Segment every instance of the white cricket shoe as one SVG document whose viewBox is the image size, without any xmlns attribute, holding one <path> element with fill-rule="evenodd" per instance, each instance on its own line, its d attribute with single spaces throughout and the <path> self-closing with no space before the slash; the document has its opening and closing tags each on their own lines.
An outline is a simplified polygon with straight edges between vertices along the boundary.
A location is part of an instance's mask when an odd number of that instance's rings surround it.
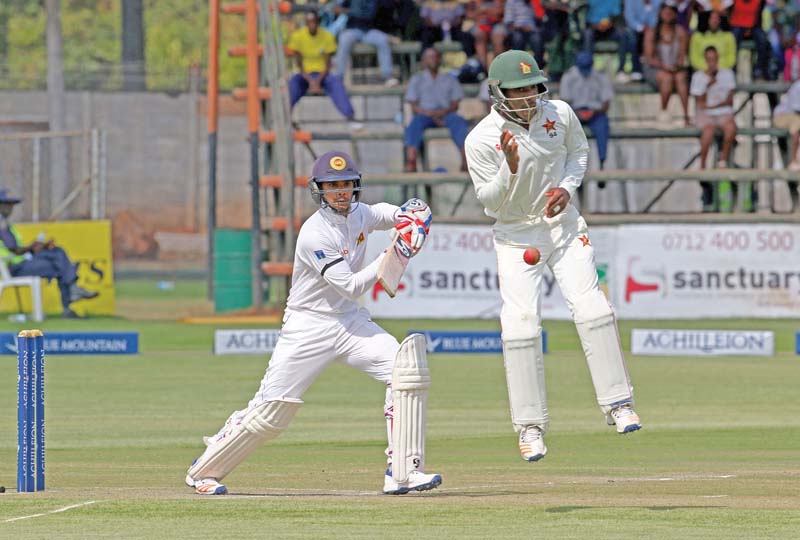
<svg viewBox="0 0 800 540">
<path fill-rule="evenodd" d="M 641 429 L 642 425 L 639 417 L 632 408 L 631 404 L 625 403 L 611 410 L 606 416 L 607 425 L 616 426 L 617 433 L 623 434 L 635 431 Z"/>
<path fill-rule="evenodd" d="M 391 469 L 386 469 L 383 493 L 389 495 L 400 495 L 405 494 L 411 491 L 424 491 L 431 490 L 439 486 L 442 482 L 442 477 L 438 474 L 426 474 L 419 471 L 411 471 L 406 482 L 399 483 L 393 478 Z"/>
<path fill-rule="evenodd" d="M 547 451 L 543 438 L 543 433 L 540 427 L 531 425 L 526 427 L 520 432 L 519 441 L 519 447 L 522 458 L 526 461 L 533 462 L 540 460 L 546 455 Z"/>
<path fill-rule="evenodd" d="M 187 485 L 194 488 L 196 493 L 200 495 L 224 495 L 228 493 L 226 486 L 220 483 L 215 478 L 207 478 L 197 481 L 195 481 L 187 475 L 186 480 Z"/>
</svg>

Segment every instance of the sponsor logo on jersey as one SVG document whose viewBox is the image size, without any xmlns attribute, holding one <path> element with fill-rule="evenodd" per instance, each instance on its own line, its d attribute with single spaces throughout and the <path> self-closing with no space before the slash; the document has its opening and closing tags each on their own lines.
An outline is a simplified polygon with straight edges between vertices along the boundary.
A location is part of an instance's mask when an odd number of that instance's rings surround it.
<svg viewBox="0 0 800 540">
<path fill-rule="evenodd" d="M 314 254 L 318 260 L 321 260 L 325 258 L 325 256 L 324 251 L 320 250 L 316 250 L 315 252 L 314 250 Z"/>
<path fill-rule="evenodd" d="M 586 234 L 585 234 L 578 237 L 584 247 L 588 246 L 592 246 L 590 240 Z"/>
</svg>

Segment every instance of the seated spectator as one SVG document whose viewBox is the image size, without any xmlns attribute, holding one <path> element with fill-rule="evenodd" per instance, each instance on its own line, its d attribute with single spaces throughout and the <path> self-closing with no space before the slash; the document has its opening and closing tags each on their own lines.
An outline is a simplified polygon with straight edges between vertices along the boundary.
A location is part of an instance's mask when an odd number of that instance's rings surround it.
<svg viewBox="0 0 800 540">
<path fill-rule="evenodd" d="M 380 0 L 375 18 L 375 28 L 387 34 L 391 40 L 420 41 L 422 23 L 419 6 L 412 0 Z"/>
<path fill-rule="evenodd" d="M 739 48 L 743 39 L 747 38 L 755 41 L 756 63 L 753 73 L 753 80 L 769 78 L 770 74 L 769 66 L 771 54 L 769 44 L 765 32 L 761 27 L 762 21 L 762 13 L 766 0 L 734 0 L 729 19 L 731 30 L 735 36 L 737 48 Z"/>
<path fill-rule="evenodd" d="M 545 68 L 544 49 L 544 38 L 541 26 L 537 21 L 530 0 L 506 0 L 503 21 L 507 35 L 506 44 L 510 49 L 527 50 L 532 50 L 534 57 L 541 68 Z"/>
<path fill-rule="evenodd" d="M 354 45 L 359 42 L 370 44 L 376 47 L 379 67 L 386 86 L 391 87 L 396 86 L 400 83 L 393 75 L 392 52 L 388 34 L 375 28 L 378 5 L 378 0 L 340 0 L 339 4 L 334 10 L 338 13 L 347 13 L 347 21 L 345 27 L 339 35 L 339 46 L 336 56 L 334 74 L 342 79 L 346 70 L 349 65 L 351 52 Z"/>
<path fill-rule="evenodd" d="M 696 111 L 696 126 L 701 130 L 700 143 L 700 167 L 705 170 L 709 150 L 716 135 L 717 129 L 721 129 L 723 134 L 722 146 L 716 168 L 727 168 L 731 150 L 737 131 L 733 108 L 733 97 L 736 85 L 734 72 L 730 69 L 718 68 L 718 51 L 711 45 L 704 52 L 707 69 L 703 71 L 695 71 L 691 81 L 691 95 L 695 97 Z M 704 209 L 712 209 L 714 202 L 714 184 L 709 182 L 701 182 Z"/>
<path fill-rule="evenodd" d="M 422 4 L 420 14 L 423 20 L 423 25 L 420 39 L 423 50 L 433 46 L 437 41 L 455 41 L 461 44 L 463 50 L 469 59 L 475 54 L 475 37 L 470 33 L 462 30 L 465 12 L 463 4 L 445 0 L 427 0 Z"/>
<path fill-rule="evenodd" d="M 288 85 L 291 108 L 308 92 L 314 95 L 322 95 L 327 94 L 341 114 L 349 121 L 351 130 L 358 130 L 363 128 L 363 124 L 354 121 L 354 111 L 341 77 L 329 73 L 331 56 L 336 50 L 336 44 L 334 36 L 320 27 L 318 13 L 311 11 L 305 14 L 306 26 L 296 30 L 290 35 L 287 46 L 293 53 L 299 72 L 294 74 L 289 80 Z"/>
<path fill-rule="evenodd" d="M 658 117 L 658 125 L 668 124 L 671 119 L 667 109 L 671 93 L 675 90 L 679 96 L 683 110 L 683 125 L 689 125 L 688 106 L 689 89 L 688 84 L 688 74 L 685 65 L 688 52 L 688 34 L 683 28 L 677 25 L 677 10 L 671 5 L 663 4 L 660 9 L 658 22 L 655 28 L 647 28 L 645 32 L 644 45 L 645 79 L 659 91 L 661 103 L 661 108 Z"/>
<path fill-rule="evenodd" d="M 694 71 L 705 71 L 707 67 L 705 61 L 705 50 L 710 46 L 715 47 L 719 55 L 719 68 L 734 69 L 737 61 L 737 49 L 736 40 L 732 32 L 722 30 L 723 15 L 719 12 L 711 12 L 708 21 L 708 29 L 704 32 L 695 32 L 690 38 L 690 62 Z"/>
<path fill-rule="evenodd" d="M 599 159 L 599 167 L 602 171 L 607 155 L 607 150 L 610 131 L 607 112 L 614 95 L 614 90 L 608 77 L 604 72 L 593 70 L 593 56 L 585 51 L 578 54 L 576 60 L 576 65 L 568 70 L 562 77 L 559 92 L 559 97 L 571 106 L 583 124 L 589 127 L 594 135 L 596 141 Z M 604 184 L 597 184 L 602 188 Z"/>
<path fill-rule="evenodd" d="M 618 55 L 619 65 L 615 81 L 621 84 L 628 83 L 630 79 L 625 72 L 625 65 L 628 51 L 627 44 L 625 21 L 622 15 L 620 0 L 588 0 L 588 10 L 586 14 L 586 26 L 583 37 L 583 50 L 590 53 L 594 53 L 594 45 L 596 41 L 605 40 L 614 40 L 618 46 Z"/>
<path fill-rule="evenodd" d="M 11 276 L 38 276 L 48 280 L 57 279 L 61 296 L 63 318 L 81 318 L 70 308 L 71 304 L 81 300 L 95 298 L 99 293 L 85 289 L 77 285 L 77 266 L 71 262 L 63 249 L 56 246 L 54 240 L 40 238 L 28 245 L 23 245 L 21 237 L 9 219 L 15 206 L 21 199 L 9 196 L 7 189 L 0 189 L 0 255 L 8 264 Z"/>
<path fill-rule="evenodd" d="M 789 159 L 788 170 L 796 171 L 800 171 L 800 157 L 797 150 L 800 146 L 800 79 L 797 79 L 791 86 L 774 111 L 774 126 L 780 128 L 787 129 L 790 135 Z M 795 196 L 797 191 L 795 182 Z"/>
<path fill-rule="evenodd" d="M 631 81 L 639 81 L 643 79 L 641 59 L 645 28 L 650 27 L 655 27 L 658 21 L 658 13 L 663 0 L 625 0 L 624 7 L 624 16 L 626 24 L 625 34 L 626 40 L 626 49 L 630 53 L 632 66 Z"/>
<path fill-rule="evenodd" d="M 697 14 L 697 26 L 696 31 L 705 32 L 708 28 L 708 20 L 712 12 L 718 12 L 723 16 L 723 20 L 727 21 L 727 17 L 734 0 L 695 0 L 695 10 Z"/>
<path fill-rule="evenodd" d="M 462 159 L 461 170 L 466 172 L 466 160 L 464 150 L 464 144 L 469 128 L 467 121 L 457 113 L 460 101 L 463 97 L 463 90 L 456 79 L 440 72 L 441 60 L 441 53 L 432 47 L 422 52 L 422 70 L 411 78 L 404 99 L 410 104 L 413 114 L 412 120 L 405 130 L 404 140 L 406 157 L 405 172 L 416 172 L 418 152 L 423 143 L 424 131 L 429 128 L 446 126 L 449 130 L 452 138 L 461 153 Z"/>
<path fill-rule="evenodd" d="M 466 18 L 474 23 L 471 30 L 474 39 L 475 55 L 485 70 L 489 64 L 489 57 L 488 48 L 491 41 L 493 54 L 498 55 L 506 50 L 505 42 L 506 36 L 505 27 L 502 23 L 505 0 L 474 0 L 467 5 L 466 12 Z"/>
<path fill-rule="evenodd" d="M 547 78 L 554 82 L 558 82 L 566 70 L 574 64 L 574 51 L 581 46 L 579 41 L 572 38 L 571 21 L 575 20 L 576 16 L 573 10 L 571 0 L 546 0 L 541 3 L 545 6 L 544 33 L 544 40 L 547 45 L 548 67 Z"/>
<path fill-rule="evenodd" d="M 691 33 L 691 29 L 690 27 L 696 8 L 696 0 L 666 0 L 669 2 L 673 3 L 677 10 L 678 16 L 678 25 L 682 26 L 687 32 Z"/>
<path fill-rule="evenodd" d="M 782 71 L 783 79 L 790 82 L 800 78 L 800 0 L 781 0 L 772 6 L 772 26 L 767 37 L 772 49 L 772 56 L 775 66 L 775 79 Z"/>
</svg>

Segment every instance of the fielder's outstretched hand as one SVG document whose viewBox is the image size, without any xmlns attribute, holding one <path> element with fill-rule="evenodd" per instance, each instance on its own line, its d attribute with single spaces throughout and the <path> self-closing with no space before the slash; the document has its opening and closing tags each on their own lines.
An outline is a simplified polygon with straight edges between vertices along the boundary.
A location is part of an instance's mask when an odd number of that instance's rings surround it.
<svg viewBox="0 0 800 540">
<path fill-rule="evenodd" d="M 556 188 L 552 188 L 545 192 L 545 196 L 549 198 L 544 210 L 545 216 L 551 218 L 559 214 L 565 209 L 570 199 L 569 193 L 563 188 L 558 187 Z"/>
<path fill-rule="evenodd" d="M 516 174 L 518 169 L 519 159 L 518 143 L 516 142 L 512 133 L 508 130 L 504 130 L 501 135 L 500 144 L 502 152 L 503 151 L 511 173 Z"/>
</svg>

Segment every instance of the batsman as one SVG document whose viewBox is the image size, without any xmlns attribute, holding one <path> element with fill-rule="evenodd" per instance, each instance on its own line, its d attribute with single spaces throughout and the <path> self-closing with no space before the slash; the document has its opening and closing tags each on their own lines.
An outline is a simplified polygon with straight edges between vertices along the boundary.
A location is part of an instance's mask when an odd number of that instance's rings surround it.
<svg viewBox="0 0 800 540">
<path fill-rule="evenodd" d="M 387 386 L 383 411 L 387 424 L 389 466 L 384 475 L 383 494 L 397 494 L 434 489 L 443 482 L 440 474 L 425 474 L 425 427 L 426 399 L 430 381 L 424 336 L 414 333 L 401 343 L 371 320 L 370 314 L 358 305 L 357 300 L 377 283 L 386 251 L 373 261 L 365 261 L 368 234 L 374 230 L 395 229 L 405 252 L 413 256 L 423 247 L 431 221 L 431 210 L 422 200 L 412 199 L 400 207 L 385 203 L 371 205 L 360 203 L 363 177 L 352 158 L 344 152 L 328 152 L 315 161 L 309 183 L 312 199 L 321 206 L 302 226 L 297 239 L 291 286 L 279 339 L 259 388 L 244 410 L 234 411 L 216 435 L 203 438 L 207 448 L 188 470 L 185 482 L 200 495 L 222 495 L 228 491 L 221 481 L 261 445 L 279 436 L 288 426 L 303 403 L 301 397 L 326 366 L 338 361 L 364 372 Z"/>
<path fill-rule="evenodd" d="M 490 65 L 488 82 L 492 104 L 491 110 L 468 135 L 465 147 L 469 171 L 479 201 L 484 205 L 486 214 L 495 220 L 493 231 L 502 304 L 501 318 L 503 351 L 512 421 L 519 436 L 519 448 L 524 461 L 538 461 L 548 453 L 543 438 L 549 424 L 542 345 L 541 310 L 544 263 L 551 269 L 572 314 L 583 348 L 600 408 L 609 424 L 621 434 L 641 429 L 640 419 L 633 409 L 633 391 L 621 349 L 614 312 L 599 286 L 593 251 L 586 223 L 571 202 L 587 168 L 588 143 L 580 122 L 573 110 L 563 101 L 546 99 L 546 79 L 532 56 L 524 51 L 511 50 L 498 55 Z M 539 249 L 541 262 L 524 259 L 525 250 L 531 247 Z"/>
</svg>

